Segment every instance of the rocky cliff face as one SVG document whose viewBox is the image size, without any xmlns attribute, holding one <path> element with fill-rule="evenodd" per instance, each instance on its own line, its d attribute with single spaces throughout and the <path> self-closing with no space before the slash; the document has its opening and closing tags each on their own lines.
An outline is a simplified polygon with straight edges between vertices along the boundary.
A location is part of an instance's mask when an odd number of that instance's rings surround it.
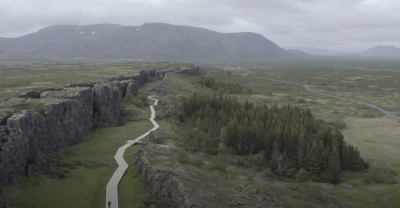
<svg viewBox="0 0 400 208">
<path fill-rule="evenodd" d="M 138 150 L 133 157 L 133 163 L 137 166 L 137 170 L 142 176 L 143 182 L 146 187 L 151 193 L 149 200 L 153 203 L 161 198 L 164 207 L 177 207 L 181 208 L 204 207 L 222 207 L 220 208 L 243 207 L 255 208 L 268 207 L 274 208 L 283 207 L 291 207 L 279 202 L 278 198 L 273 199 L 271 195 L 267 192 L 256 193 L 256 191 L 244 185 L 238 186 L 231 184 L 223 177 L 206 173 L 192 167 L 185 166 L 179 163 L 174 159 L 173 152 L 170 148 L 162 147 L 158 145 L 147 145 Z M 161 206 L 155 203 L 156 207 Z"/>
<path fill-rule="evenodd" d="M 120 106 L 123 99 L 130 99 L 138 94 L 138 88 L 153 78 L 161 79 L 169 72 L 180 71 L 180 69 L 176 69 L 169 71 L 161 71 L 157 70 L 141 71 L 139 75 L 113 78 L 108 81 L 99 83 L 85 83 L 70 85 L 62 89 L 49 89 L 38 91 L 24 93 L 20 98 L 0 101 L 0 185 L 11 184 L 16 184 L 24 177 L 41 173 L 49 173 L 49 163 L 61 149 L 75 144 L 80 142 L 88 131 L 94 128 L 100 128 L 118 122 L 121 117 L 121 113 Z M 15 109 L 15 106 L 36 106 L 35 110 L 27 110 Z"/>
</svg>

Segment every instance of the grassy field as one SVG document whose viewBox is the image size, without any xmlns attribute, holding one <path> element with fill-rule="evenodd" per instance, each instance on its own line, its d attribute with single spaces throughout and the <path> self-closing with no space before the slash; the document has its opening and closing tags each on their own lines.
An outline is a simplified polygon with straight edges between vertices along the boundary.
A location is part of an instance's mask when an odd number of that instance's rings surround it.
<svg viewBox="0 0 400 208">
<path fill-rule="evenodd" d="M 64 149 L 61 153 L 62 160 L 60 165 L 53 167 L 66 174 L 66 178 L 62 179 L 58 179 L 50 176 L 42 175 L 32 177 L 24 179 L 18 186 L 3 188 L 1 198 L 6 202 L 17 208 L 22 208 L 29 207 L 36 208 L 57 207 L 61 208 L 80 207 L 85 208 L 90 207 L 95 208 L 100 207 L 104 207 L 105 199 L 106 185 L 117 167 L 113 157 L 120 146 L 124 145 L 126 140 L 130 139 L 134 139 L 147 131 L 153 127 L 150 121 L 146 119 L 141 121 L 129 122 L 121 126 L 111 127 L 95 130 L 88 134 L 82 143 Z M 149 194 L 142 182 L 141 175 L 136 174 L 136 166 L 130 165 L 126 173 L 119 186 L 119 202 L 121 208 L 128 207 L 146 207 L 145 203 Z M 135 117 L 150 118 L 150 109 L 146 106 L 139 108 L 129 103 L 124 103 L 124 108 L 133 112 Z M 141 145 L 137 145 L 127 149 L 124 156 L 125 160 L 130 164 L 132 164 L 133 155 Z M 152 82 L 143 87 L 151 89 L 158 85 L 160 82 Z M 146 137 L 144 141 L 149 140 Z"/>
<path fill-rule="evenodd" d="M 105 199 L 105 189 L 107 183 L 116 169 L 117 165 L 113 158 L 117 149 L 124 144 L 128 138 L 136 138 L 152 127 L 150 121 L 139 121 L 126 124 L 120 127 L 111 127 L 98 130 L 89 134 L 83 143 L 64 149 L 62 153 L 63 161 L 63 165 L 62 170 L 68 170 L 67 178 L 61 180 L 42 175 L 32 177 L 25 179 L 16 187 L 6 187 L 3 191 L 3 199 L 14 207 L 66 207 L 104 207 Z M 141 182 L 141 176 L 136 174 L 135 166 L 131 166 L 119 186 L 121 207 L 144 207 L 143 201 L 146 201 L 149 193 L 145 190 L 144 186 Z M 132 163 L 132 156 L 139 146 L 134 146 L 126 151 L 124 157 L 128 163 Z"/>
<path fill-rule="evenodd" d="M 311 108 L 316 116 L 325 119 L 332 118 L 343 119 L 347 117 L 359 117 L 364 118 L 379 117 L 383 114 L 375 110 L 365 106 L 347 101 L 329 97 L 320 96 L 310 92 L 304 88 L 303 84 L 318 86 L 317 90 L 335 95 L 349 98 L 362 100 L 382 107 L 385 109 L 400 112 L 400 96 L 398 82 L 400 78 L 400 70 L 367 70 L 361 67 L 351 67 L 317 66 L 311 65 L 307 66 L 289 65 L 268 65 L 254 68 L 253 67 L 243 66 L 238 67 L 216 66 L 210 70 L 208 75 L 221 80 L 230 81 L 235 81 L 242 84 L 246 87 L 252 89 L 254 95 L 246 98 L 258 103 L 277 104 L 288 104 Z M 299 102 L 302 98 L 306 102 Z M 242 75 L 247 73 L 247 77 Z"/>
<path fill-rule="evenodd" d="M 318 86 L 315 90 L 338 96 L 361 100 L 375 104 L 385 109 L 393 111 L 400 112 L 400 86 L 398 82 L 400 78 L 400 70 L 396 67 L 379 68 L 375 65 L 365 66 L 361 64 L 352 66 L 339 65 L 299 65 L 283 64 L 255 66 L 211 66 L 208 75 L 220 80 L 237 82 L 248 88 L 252 89 L 254 95 L 234 95 L 240 100 L 250 100 L 256 103 L 266 103 L 270 105 L 283 105 L 288 104 L 310 108 L 316 117 L 328 121 L 339 123 L 343 130 L 345 140 L 359 148 L 362 157 L 371 163 L 371 167 L 366 173 L 344 173 L 342 181 L 352 185 L 353 189 L 345 189 L 332 187 L 321 184 L 317 185 L 323 192 L 353 207 L 390 207 L 384 202 L 383 197 L 399 190 L 400 159 L 400 122 L 384 116 L 379 112 L 366 106 L 335 98 L 321 96 L 310 92 L 305 89 L 303 84 Z M 372 182 L 368 185 L 363 178 L 378 171 L 382 171 L 389 174 L 384 176 L 392 178 L 396 182 L 388 184 Z M 395 206 L 400 207 L 399 201 L 396 197 L 400 196 L 399 194 L 388 199 Z"/>
<path fill-rule="evenodd" d="M 15 97 L 20 92 L 37 89 L 62 87 L 64 85 L 78 83 L 89 83 L 103 81 L 109 78 L 121 76 L 133 75 L 138 74 L 140 70 L 184 67 L 190 64 L 174 63 L 169 63 L 165 62 L 161 63 L 141 62 L 127 62 L 105 63 L 60 63 L 54 62 L 44 63 L 22 62 L 16 63 L 6 63 L 0 64 L 0 98 L 5 97 Z"/>
<path fill-rule="evenodd" d="M 348 128 L 342 131 L 347 141 L 358 147 L 364 158 L 371 162 L 374 167 L 387 168 L 394 170 L 400 175 L 400 138 L 400 123 L 390 118 L 374 118 L 370 119 L 354 118 L 347 118 L 346 121 Z"/>
<path fill-rule="evenodd" d="M 312 186 L 314 190 L 335 198 L 353 207 L 390 207 L 382 200 L 386 196 L 400 190 L 400 122 L 383 116 L 380 112 L 362 105 L 330 97 L 324 97 L 307 91 L 302 84 L 318 86 L 316 90 L 331 94 L 370 102 L 388 110 L 400 112 L 400 72 L 397 65 L 371 62 L 366 65 L 362 63 L 335 63 L 319 65 L 284 63 L 256 66 L 205 66 L 208 70 L 208 75 L 220 81 L 236 82 L 253 91 L 252 95 L 229 95 L 243 101 L 247 99 L 258 104 L 279 105 L 289 104 L 311 109 L 314 115 L 320 119 L 337 123 L 342 129 L 346 141 L 358 147 L 362 157 L 371 163 L 371 167 L 368 171 L 359 173 L 347 172 L 342 174 L 343 182 L 353 185 L 351 189 L 338 188 L 328 184 L 305 184 L 306 187 Z M 42 175 L 26 179 L 16 187 L 6 187 L 3 191 L 2 198 L 16 207 L 104 207 L 105 186 L 116 167 L 113 157 L 118 147 L 124 144 L 127 139 L 134 138 L 143 133 L 152 127 L 149 121 L 128 122 L 124 126 L 106 128 L 90 133 L 83 143 L 67 148 L 62 153 L 64 167 L 57 167 L 69 177 L 61 180 Z M 113 65 L 95 66 L 92 71 L 87 65 L 89 78 L 79 72 L 79 65 L 69 68 L 70 74 L 67 78 L 57 77 L 67 72 L 60 69 L 63 73 L 55 72 L 46 79 L 47 70 L 52 71 L 49 66 L 38 65 L 36 71 L 19 78 L 11 73 L 22 73 L 24 69 L 0 70 L 0 83 L 7 85 L 0 87 L 0 96 L 12 96 L 21 89 L 34 88 L 40 85 L 46 86 L 56 82 L 67 83 L 80 78 L 86 82 L 105 79 L 109 76 L 119 76 L 132 69 L 116 64 L 116 74 L 107 72 Z M 141 94 L 153 94 L 150 90 L 162 83 L 170 97 L 180 97 L 189 95 L 194 92 L 203 93 L 215 93 L 209 89 L 199 84 L 197 78 L 174 74 L 164 80 L 150 83 L 140 89 Z M 148 195 L 134 166 L 130 166 L 119 187 L 121 207 L 143 207 Z M 171 146 L 179 145 L 179 136 L 168 121 L 159 117 L 157 121 L 160 125 L 160 132 L 167 134 L 171 137 L 164 144 Z M 258 180 L 249 180 L 251 174 L 245 172 L 235 173 L 233 166 L 228 169 L 222 176 L 241 183 L 248 181 L 252 183 Z M 367 182 L 366 177 L 378 171 L 386 172 L 384 177 L 391 177 L 395 180 L 389 183 Z M 133 105 L 124 103 L 123 108 L 136 112 L 135 117 L 149 118 L 150 114 L 148 107 L 139 108 Z M 269 178 L 271 182 L 292 190 L 300 190 L 302 185 L 295 185 L 286 179 L 278 180 Z M 132 156 L 138 147 L 136 146 L 128 149 L 125 154 L 126 161 L 131 164 Z M 394 206 L 400 207 L 400 193 L 388 199 Z M 11 84 L 1 78 L 5 76 L 13 77 Z M 156 106 L 157 115 L 162 115 L 162 107 Z M 236 160 L 239 158 L 219 158 L 224 161 Z M 98 78 L 89 74 L 100 74 Z M 142 66 L 133 70 L 146 67 Z M 213 156 L 208 156 L 210 161 Z"/>
<path fill-rule="evenodd" d="M 397 194 L 393 196 L 392 196 L 388 199 L 390 203 L 396 207 L 396 208 L 400 208 L 400 193 L 398 194 Z"/>
</svg>

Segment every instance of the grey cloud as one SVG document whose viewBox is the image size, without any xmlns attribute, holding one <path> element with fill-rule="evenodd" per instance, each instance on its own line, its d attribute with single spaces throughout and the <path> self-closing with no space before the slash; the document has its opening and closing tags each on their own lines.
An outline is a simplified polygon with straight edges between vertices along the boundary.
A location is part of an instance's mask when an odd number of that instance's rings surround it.
<svg viewBox="0 0 400 208">
<path fill-rule="evenodd" d="M 140 25 L 147 22 L 161 22 L 202 27 L 222 32 L 241 32 L 246 31 L 260 33 L 280 45 L 286 47 L 314 47 L 345 51 L 354 51 L 361 50 L 380 44 L 400 45 L 400 30 L 396 28 L 400 22 L 400 1 L 396 0 L 254 0 L 248 1 L 240 0 L 101 0 L 4 0 L 0 2 L 0 37 L 10 37 L 23 35 L 51 25 L 64 24 L 74 24 L 78 25 L 102 23 L 111 23 L 125 25 Z"/>
</svg>

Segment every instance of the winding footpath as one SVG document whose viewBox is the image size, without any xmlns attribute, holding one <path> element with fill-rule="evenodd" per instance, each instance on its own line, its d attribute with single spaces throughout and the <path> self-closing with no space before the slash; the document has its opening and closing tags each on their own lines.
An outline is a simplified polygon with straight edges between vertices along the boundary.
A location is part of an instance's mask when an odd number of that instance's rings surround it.
<svg viewBox="0 0 400 208">
<path fill-rule="evenodd" d="M 388 200 L 388 198 L 389 198 L 398 194 L 400 194 L 400 190 L 396 192 L 389 195 L 384 196 L 384 200 L 387 205 L 389 205 L 389 207 L 393 208 L 397 208 L 393 206 Z"/>
<path fill-rule="evenodd" d="M 158 123 L 154 121 L 155 115 L 155 113 L 154 106 L 158 104 L 158 100 L 151 97 L 154 97 L 149 95 L 148 99 L 155 100 L 154 105 L 150 105 L 151 115 L 150 120 L 154 126 L 154 128 L 153 128 L 144 134 L 134 140 L 128 140 L 126 144 L 119 148 L 114 158 L 117 162 L 119 167 L 117 169 L 114 173 L 107 185 L 106 192 L 106 208 L 110 208 L 109 207 L 108 203 L 111 202 L 111 208 L 119 208 L 118 197 L 118 185 L 128 167 L 128 165 L 124 159 L 123 156 L 125 152 L 126 149 L 147 136 L 153 131 L 157 130 L 159 127 Z"/>
</svg>

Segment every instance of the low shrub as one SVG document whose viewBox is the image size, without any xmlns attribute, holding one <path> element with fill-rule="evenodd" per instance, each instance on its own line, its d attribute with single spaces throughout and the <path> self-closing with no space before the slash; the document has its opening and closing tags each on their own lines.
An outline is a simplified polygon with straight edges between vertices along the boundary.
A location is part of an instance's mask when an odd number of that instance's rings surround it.
<svg viewBox="0 0 400 208">
<path fill-rule="evenodd" d="M 137 99 L 132 99 L 131 103 L 132 101 L 132 105 L 133 103 L 136 107 L 141 108 L 145 106 L 145 105 L 141 100 Z"/>
<path fill-rule="evenodd" d="M 288 183 L 286 186 L 286 188 L 292 190 L 297 191 L 299 188 L 299 184 L 297 183 Z"/>
<path fill-rule="evenodd" d="M 177 159 L 180 163 L 187 164 L 189 163 L 189 155 L 184 148 L 179 147 L 175 149 L 175 154 Z"/>
<path fill-rule="evenodd" d="M 213 157 L 209 163 L 208 165 L 207 163 L 207 169 L 212 170 L 217 170 L 221 172 L 226 173 L 227 171 L 227 166 L 229 166 L 220 159 L 215 157 L 214 158 Z"/>
<path fill-rule="evenodd" d="M 303 168 L 296 174 L 295 179 L 295 180 L 297 183 L 301 183 L 308 182 L 309 178 L 309 175 L 307 171 Z"/>
<path fill-rule="evenodd" d="M 248 160 L 254 164 L 258 166 L 262 166 L 266 165 L 267 161 L 265 159 L 265 151 L 261 151 L 257 154 L 252 154 L 250 153 L 247 157 Z"/>
<path fill-rule="evenodd" d="M 365 183 L 370 184 L 373 182 L 373 175 L 371 173 L 367 173 L 363 175 L 363 179 Z"/>
<path fill-rule="evenodd" d="M 192 162 L 192 164 L 196 166 L 197 167 L 202 167 L 204 164 L 204 162 L 206 159 L 203 153 L 198 153 L 193 157 Z"/>
<path fill-rule="evenodd" d="M 304 104 L 305 102 L 306 104 L 306 100 L 304 98 L 300 98 L 299 100 L 298 98 L 298 103 Z"/>
<path fill-rule="evenodd" d="M 378 170 L 373 173 L 373 181 L 377 183 L 389 184 L 393 184 L 396 183 L 395 175 L 391 172 L 389 172 L 385 170 Z"/>
<path fill-rule="evenodd" d="M 347 128 L 347 126 L 345 122 L 342 120 L 338 119 L 336 120 L 329 123 L 329 124 L 333 126 L 334 127 L 341 129 L 343 129 Z"/>
</svg>

